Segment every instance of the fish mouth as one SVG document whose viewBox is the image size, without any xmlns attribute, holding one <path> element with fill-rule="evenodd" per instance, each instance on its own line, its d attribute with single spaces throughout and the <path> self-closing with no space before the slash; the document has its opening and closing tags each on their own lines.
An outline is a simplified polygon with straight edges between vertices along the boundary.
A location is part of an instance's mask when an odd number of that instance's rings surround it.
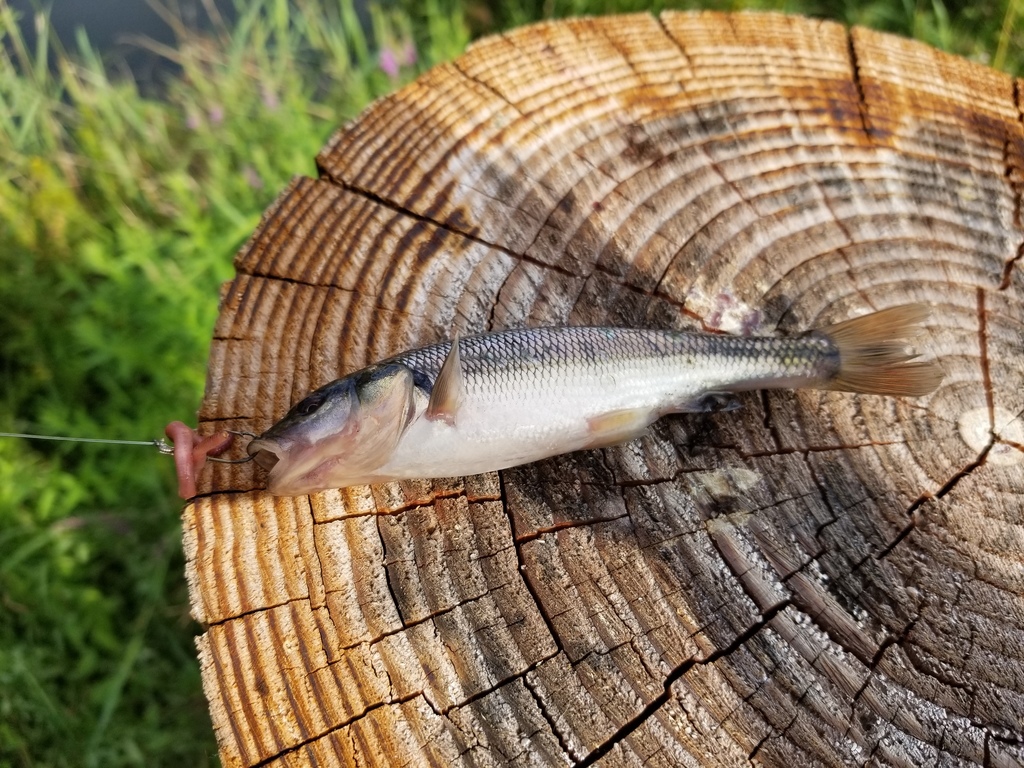
<svg viewBox="0 0 1024 768">
<path fill-rule="evenodd" d="M 281 447 L 271 440 L 261 439 L 257 439 L 250 442 L 246 448 L 247 452 L 259 466 L 268 471 L 273 470 L 283 456 L 279 455 L 282 453 Z"/>
</svg>

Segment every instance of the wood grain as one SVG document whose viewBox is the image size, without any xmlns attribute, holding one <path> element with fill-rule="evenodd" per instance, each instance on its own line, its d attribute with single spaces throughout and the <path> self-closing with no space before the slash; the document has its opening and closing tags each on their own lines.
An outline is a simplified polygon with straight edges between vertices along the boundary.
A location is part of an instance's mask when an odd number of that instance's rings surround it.
<svg viewBox="0 0 1024 768">
<path fill-rule="evenodd" d="M 236 261 L 237 277 L 224 288 L 201 417 L 203 425 L 263 431 L 309 390 L 383 356 L 460 333 L 548 323 L 595 323 L 785 334 L 913 300 L 935 307 L 923 343 L 947 375 L 936 394 L 916 401 L 822 392 L 751 393 L 737 412 L 665 419 L 634 443 L 476 477 L 395 483 L 279 500 L 264 493 L 259 468 L 221 465 L 204 477 L 204 493 L 184 508 L 185 550 L 204 683 L 225 766 L 372 765 L 1017 765 L 1024 762 L 1024 348 L 1021 82 L 925 46 L 863 29 L 781 15 L 667 13 L 552 22 L 489 38 L 376 104 L 334 136 L 318 157 L 320 179 L 297 179 L 282 193 Z"/>
</svg>

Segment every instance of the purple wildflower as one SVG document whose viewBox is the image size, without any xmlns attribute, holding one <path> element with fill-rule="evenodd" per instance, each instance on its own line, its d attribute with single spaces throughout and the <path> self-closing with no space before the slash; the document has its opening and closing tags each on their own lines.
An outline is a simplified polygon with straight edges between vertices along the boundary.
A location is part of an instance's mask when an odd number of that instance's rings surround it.
<svg viewBox="0 0 1024 768">
<path fill-rule="evenodd" d="M 185 125 L 188 130 L 194 132 L 200 128 L 201 124 L 201 117 L 196 113 L 191 111 L 186 115 Z"/>
<path fill-rule="evenodd" d="M 223 122 L 225 114 L 222 106 L 218 104 L 213 104 L 208 111 L 208 117 L 211 125 L 218 126 Z"/>
<path fill-rule="evenodd" d="M 399 63 L 394 51 L 390 47 L 385 47 L 380 51 L 379 58 L 379 63 L 380 69 L 393 79 L 397 77 L 399 73 Z"/>
</svg>

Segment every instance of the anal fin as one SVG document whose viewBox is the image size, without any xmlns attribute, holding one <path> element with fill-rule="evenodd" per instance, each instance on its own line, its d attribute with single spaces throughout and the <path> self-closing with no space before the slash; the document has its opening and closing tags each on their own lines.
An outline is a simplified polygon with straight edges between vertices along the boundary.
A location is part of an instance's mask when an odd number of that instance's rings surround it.
<svg viewBox="0 0 1024 768">
<path fill-rule="evenodd" d="M 627 442 L 640 436 L 655 419 L 655 415 L 648 408 L 637 408 L 635 409 L 621 409 L 591 417 L 587 421 L 590 440 L 585 447 L 591 449 L 607 447 Z"/>
<path fill-rule="evenodd" d="M 456 337 L 436 379 L 433 385 L 425 414 L 427 419 L 433 421 L 442 421 L 451 426 L 455 425 L 457 409 L 463 397 L 464 387 L 464 377 L 462 371 L 458 337 Z"/>
</svg>

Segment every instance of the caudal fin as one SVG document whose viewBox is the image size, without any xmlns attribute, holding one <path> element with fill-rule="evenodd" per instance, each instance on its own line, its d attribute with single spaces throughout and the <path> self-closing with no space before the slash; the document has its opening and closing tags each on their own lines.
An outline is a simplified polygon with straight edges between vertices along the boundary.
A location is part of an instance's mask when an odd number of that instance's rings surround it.
<svg viewBox="0 0 1024 768">
<path fill-rule="evenodd" d="M 923 304 L 911 304 L 883 310 L 817 330 L 830 338 L 839 350 L 840 369 L 826 388 L 835 390 L 884 395 L 914 397 L 929 394 L 937 388 L 944 374 L 935 362 L 914 361 L 920 356 L 909 348 L 911 340 L 920 333 L 919 325 L 929 317 L 930 309 Z"/>
</svg>

